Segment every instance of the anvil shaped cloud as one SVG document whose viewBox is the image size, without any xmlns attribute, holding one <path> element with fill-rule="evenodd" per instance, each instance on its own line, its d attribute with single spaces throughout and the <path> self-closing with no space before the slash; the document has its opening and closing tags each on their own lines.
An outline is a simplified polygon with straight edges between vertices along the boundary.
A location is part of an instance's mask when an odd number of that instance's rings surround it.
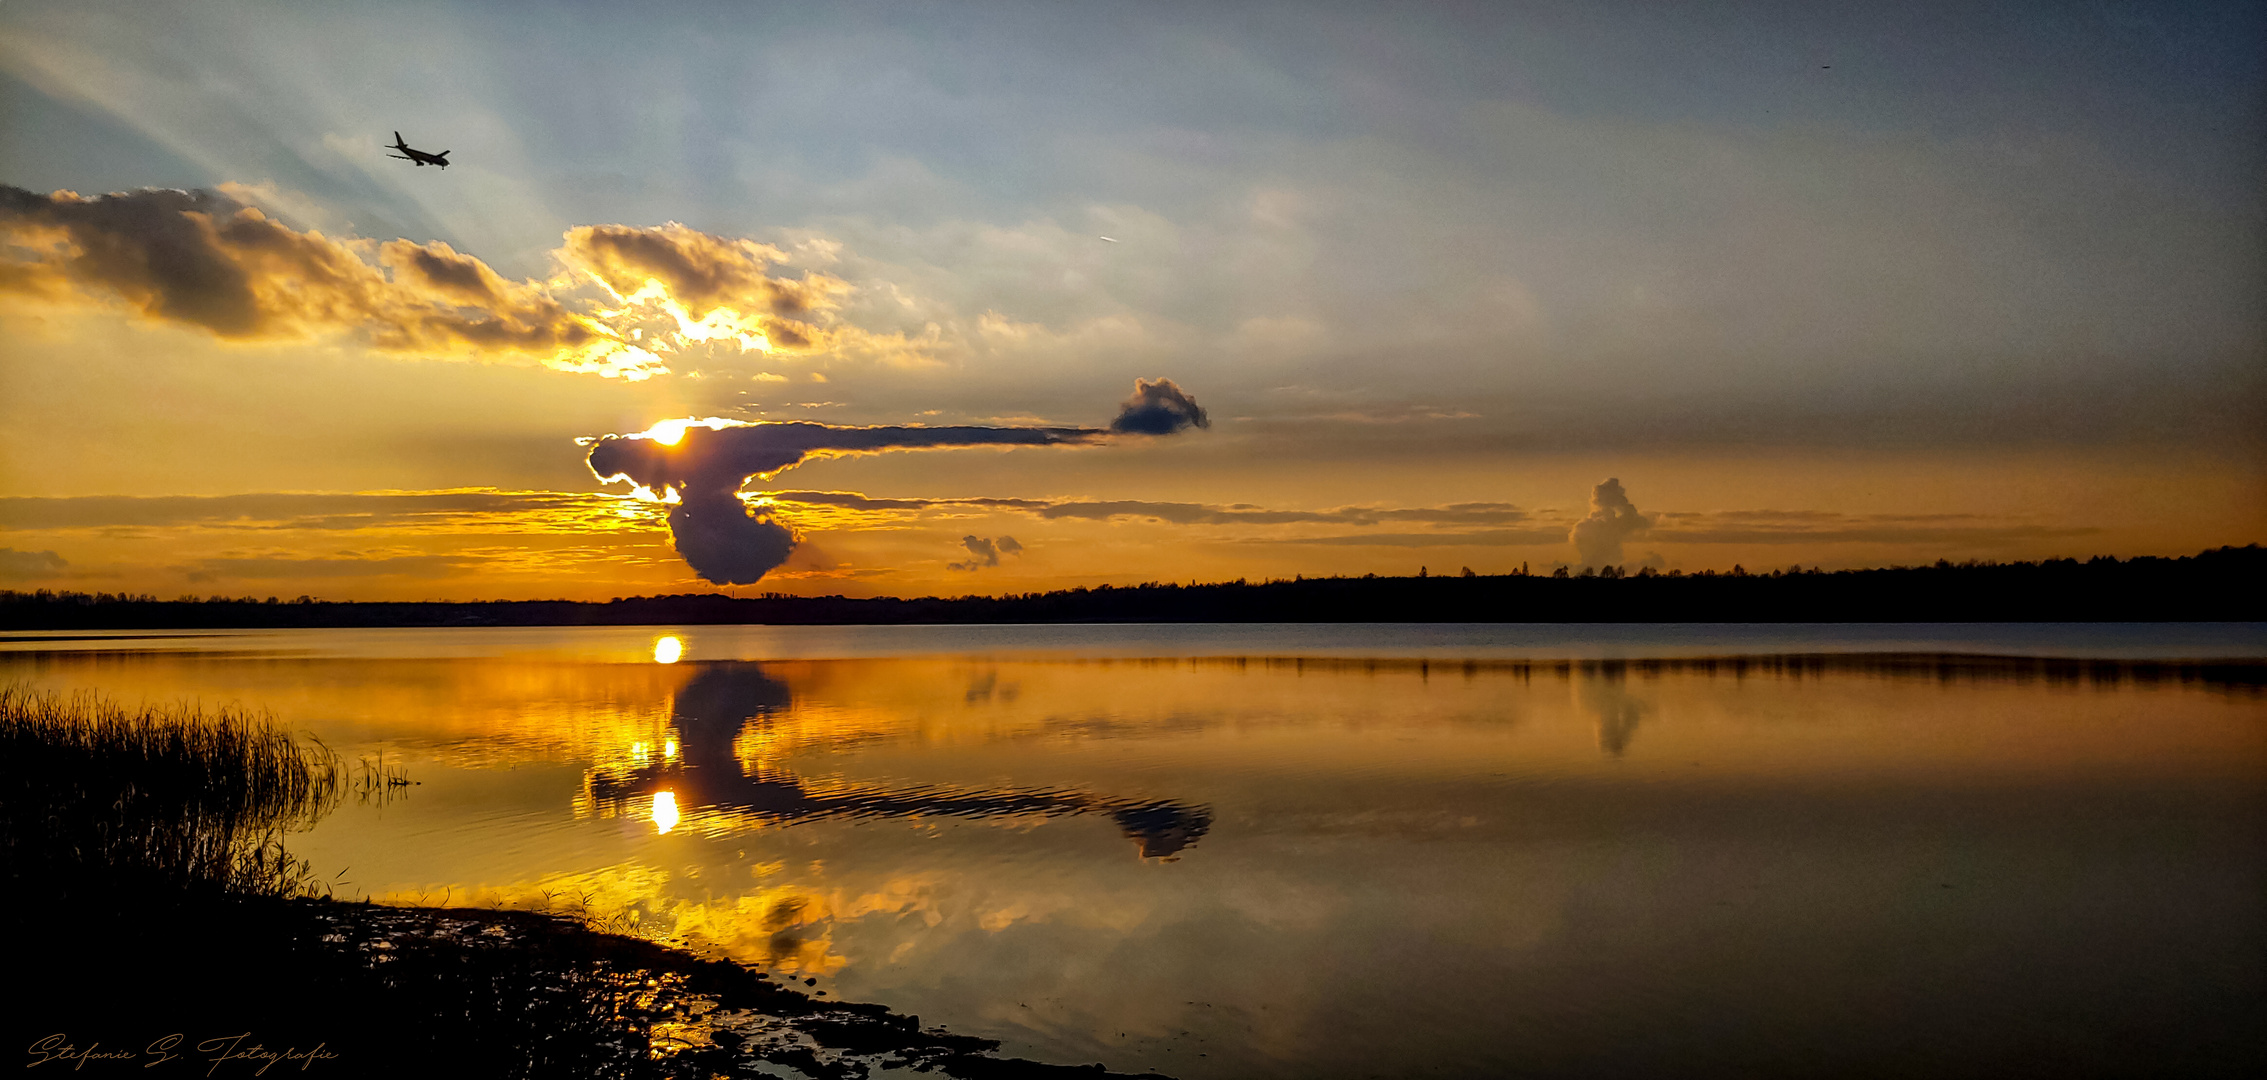
<svg viewBox="0 0 2267 1080">
<path fill-rule="evenodd" d="M 1119 416 L 1107 427 L 839 426 L 808 422 L 744 422 L 716 418 L 663 421 L 643 433 L 587 438 L 589 468 L 604 482 L 626 481 L 672 505 L 669 518 L 676 549 L 703 578 L 717 584 L 752 584 L 785 560 L 799 541 L 798 534 L 766 513 L 752 513 L 739 497 L 739 490 L 750 478 L 771 476 L 816 455 L 989 446 L 1042 446 L 1090 443 L 1123 435 L 1167 435 L 1189 428 L 1210 426 L 1206 412 L 1170 379 L 1137 380 L 1133 395 L 1121 404 Z"/>
</svg>

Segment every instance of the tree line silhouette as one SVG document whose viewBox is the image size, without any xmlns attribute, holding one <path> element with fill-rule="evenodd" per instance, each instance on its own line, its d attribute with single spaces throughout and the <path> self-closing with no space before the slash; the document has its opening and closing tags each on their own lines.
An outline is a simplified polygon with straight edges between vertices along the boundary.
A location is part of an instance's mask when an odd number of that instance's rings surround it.
<svg viewBox="0 0 2267 1080">
<path fill-rule="evenodd" d="M 1811 568 L 1683 572 L 1560 569 L 1549 576 L 1524 573 L 1338 577 L 1094 587 L 989 597 L 923 598 L 699 594 L 620 598 L 607 601 L 366 602 L 244 597 L 162 600 L 150 595 L 0 590 L 0 630 L 500 625 L 847 624 L 1122 622 L 1686 622 L 1995 621 L 2245 621 L 2261 619 L 2267 554 L 2257 543 L 2180 557 L 2053 559 L 2036 562 L 1940 561 L 1931 566 L 1828 571 Z"/>
</svg>

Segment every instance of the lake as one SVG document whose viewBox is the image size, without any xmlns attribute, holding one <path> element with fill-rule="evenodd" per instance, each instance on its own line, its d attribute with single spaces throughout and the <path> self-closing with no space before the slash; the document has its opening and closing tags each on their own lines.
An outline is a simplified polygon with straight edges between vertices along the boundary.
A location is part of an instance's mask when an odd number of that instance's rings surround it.
<svg viewBox="0 0 2267 1080">
<path fill-rule="evenodd" d="M 341 808 L 288 843 L 346 898 L 549 909 L 803 979 L 837 999 L 875 1002 L 1040 1060 L 1199 1077 L 2248 1073 L 2267 1059 L 2267 625 L 2025 625 L 632 627 L 0 634 L 0 681 L 141 700 L 262 707 L 345 757 L 400 769 L 417 785 Z"/>
</svg>

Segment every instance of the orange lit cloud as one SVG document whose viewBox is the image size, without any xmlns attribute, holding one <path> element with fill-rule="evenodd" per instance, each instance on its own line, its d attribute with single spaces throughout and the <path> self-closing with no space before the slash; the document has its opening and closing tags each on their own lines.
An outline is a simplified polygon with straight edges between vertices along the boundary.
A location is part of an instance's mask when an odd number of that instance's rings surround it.
<svg viewBox="0 0 2267 1080">
<path fill-rule="evenodd" d="M 536 361 L 555 369 L 637 380 L 668 372 L 667 356 L 699 343 L 718 343 L 766 353 L 832 351 L 887 358 L 918 352 L 918 343 L 864 332 L 829 314 L 849 284 L 819 273 L 788 280 L 766 273 L 782 253 L 761 243 L 713 236 L 674 224 L 648 228 L 617 225 L 577 226 L 552 254 L 559 275 L 544 281 L 515 281 L 445 243 L 382 242 L 294 230 L 253 207 L 214 192 L 154 189 L 87 197 L 63 190 L 48 196 L 0 185 L 0 291 L 45 301 L 118 304 L 147 320 L 196 327 L 230 341 L 302 341 L 351 336 L 387 352 Z"/>
<path fill-rule="evenodd" d="M 559 253 L 563 261 L 595 278 L 628 311 L 642 304 L 657 308 L 676 324 L 676 332 L 689 341 L 733 340 L 744 349 L 806 350 L 816 346 L 825 332 L 808 320 L 814 312 L 833 307 L 834 297 L 849 290 L 847 284 L 823 274 L 806 274 L 800 281 L 768 277 L 767 266 L 786 257 L 778 249 L 743 239 L 726 239 L 671 223 L 654 229 L 614 225 L 581 226 L 568 231 Z"/>
</svg>

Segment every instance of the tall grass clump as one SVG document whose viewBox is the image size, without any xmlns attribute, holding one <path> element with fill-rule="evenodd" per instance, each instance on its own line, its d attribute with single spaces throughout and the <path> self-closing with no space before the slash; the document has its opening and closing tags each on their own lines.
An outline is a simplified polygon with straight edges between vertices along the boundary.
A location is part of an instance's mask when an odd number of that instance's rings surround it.
<svg viewBox="0 0 2267 1080">
<path fill-rule="evenodd" d="M 16 898 L 122 900 L 220 891 L 258 895 L 289 895 L 308 891 L 307 867 L 281 849 L 283 834 L 312 825 L 339 800 L 342 771 L 334 754 L 319 743 L 301 744 L 265 714 L 228 706 L 209 712 L 196 705 L 124 707 L 92 691 L 66 695 L 0 687 L 0 853 Z"/>
</svg>

